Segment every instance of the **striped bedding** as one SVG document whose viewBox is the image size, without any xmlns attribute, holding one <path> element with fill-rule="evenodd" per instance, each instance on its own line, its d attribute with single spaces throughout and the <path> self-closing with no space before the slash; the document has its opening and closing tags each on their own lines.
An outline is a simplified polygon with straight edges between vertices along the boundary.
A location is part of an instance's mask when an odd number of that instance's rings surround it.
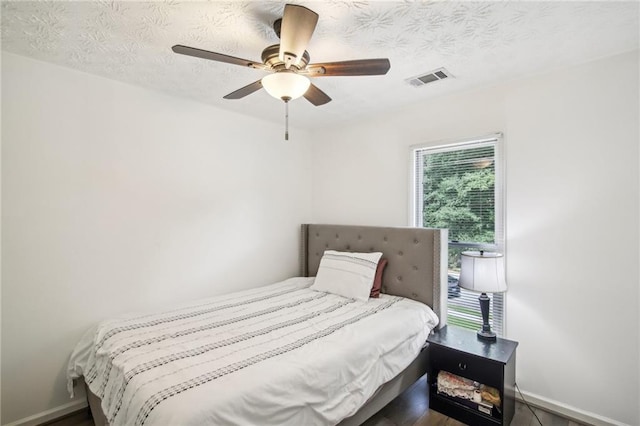
<svg viewBox="0 0 640 426">
<path fill-rule="evenodd" d="M 438 319 L 426 305 L 403 298 L 385 295 L 364 302 L 310 289 L 314 278 L 293 278 L 272 285 L 221 296 L 162 313 L 131 316 L 105 321 L 89 331 L 76 347 L 69 362 L 68 377 L 70 381 L 83 376 L 91 391 L 102 399 L 102 408 L 111 426 L 128 425 L 322 425 L 335 424 L 356 412 L 373 394 L 378 387 L 398 374 L 415 358 Z"/>
</svg>

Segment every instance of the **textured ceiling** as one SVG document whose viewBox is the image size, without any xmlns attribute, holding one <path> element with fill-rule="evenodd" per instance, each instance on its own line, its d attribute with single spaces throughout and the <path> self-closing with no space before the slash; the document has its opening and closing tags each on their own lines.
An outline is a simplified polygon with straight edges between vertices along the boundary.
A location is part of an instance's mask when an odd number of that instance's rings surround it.
<svg viewBox="0 0 640 426">
<path fill-rule="evenodd" d="M 316 78 L 313 82 L 334 99 L 331 103 L 316 108 L 302 98 L 291 103 L 290 118 L 295 127 L 313 128 L 402 107 L 437 95 L 488 85 L 639 48 L 639 3 L 606 1 L 507 2 L 391 1 L 334 1 L 290 1 L 304 5 L 321 15 L 308 49 L 313 62 L 389 57 L 392 68 L 386 76 Z M 2 49 L 8 51 L 199 101 L 277 122 L 283 122 L 284 105 L 262 90 L 240 100 L 222 100 L 224 95 L 267 75 L 262 71 L 174 54 L 171 50 L 173 44 L 182 44 L 258 61 L 264 47 L 279 42 L 272 29 L 273 20 L 281 17 L 285 2 L 265 1 L 34 1 L 6 1 L 2 0 Z M 456 77 L 417 88 L 408 85 L 404 80 L 443 66 Z"/>
</svg>

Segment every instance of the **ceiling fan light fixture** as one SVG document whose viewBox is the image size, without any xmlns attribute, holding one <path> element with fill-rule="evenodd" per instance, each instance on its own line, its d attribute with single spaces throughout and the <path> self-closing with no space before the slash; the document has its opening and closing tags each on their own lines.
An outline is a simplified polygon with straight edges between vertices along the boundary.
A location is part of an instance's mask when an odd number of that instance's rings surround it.
<svg viewBox="0 0 640 426">
<path fill-rule="evenodd" d="M 263 86 L 270 95 L 278 99 L 288 98 L 292 100 L 303 96 L 310 86 L 310 80 L 304 76 L 291 71 L 281 71 L 265 76 L 261 81 Z"/>
<path fill-rule="evenodd" d="M 330 97 L 311 82 L 308 77 L 363 76 L 384 75 L 390 70 L 390 62 L 386 58 L 351 60 L 310 64 L 310 55 L 306 49 L 317 25 L 318 19 L 317 13 L 303 6 L 286 3 L 282 18 L 276 20 L 273 25 L 274 30 L 281 42 L 266 47 L 261 53 L 262 63 L 215 52 L 182 45 L 173 45 L 172 50 L 178 54 L 271 72 L 272 74 L 225 95 L 224 99 L 234 100 L 241 99 L 264 88 L 271 96 L 284 101 L 285 105 L 291 100 L 302 96 L 314 106 L 323 105 L 331 101 Z"/>
</svg>

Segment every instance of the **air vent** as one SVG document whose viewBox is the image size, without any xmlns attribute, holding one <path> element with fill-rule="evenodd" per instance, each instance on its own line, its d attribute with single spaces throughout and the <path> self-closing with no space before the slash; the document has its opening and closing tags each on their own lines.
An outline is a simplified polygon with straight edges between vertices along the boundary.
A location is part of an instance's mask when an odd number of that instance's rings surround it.
<svg viewBox="0 0 640 426">
<path fill-rule="evenodd" d="M 429 83 L 431 83 L 449 78 L 453 78 L 453 75 L 449 71 L 444 68 L 440 68 L 422 75 L 410 78 L 405 81 L 412 86 L 419 87 Z"/>
</svg>

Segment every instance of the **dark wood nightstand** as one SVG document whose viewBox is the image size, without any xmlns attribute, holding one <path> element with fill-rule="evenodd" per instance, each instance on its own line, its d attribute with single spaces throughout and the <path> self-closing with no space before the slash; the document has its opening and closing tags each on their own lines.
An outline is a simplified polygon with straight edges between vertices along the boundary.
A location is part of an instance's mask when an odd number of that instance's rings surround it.
<svg viewBox="0 0 640 426">
<path fill-rule="evenodd" d="M 499 338 L 494 342 L 488 342 L 478 338 L 476 332 L 454 327 L 446 326 L 442 329 L 431 333 L 427 340 L 428 344 L 428 360 L 429 408 L 471 425 L 510 425 L 515 411 L 515 370 L 517 342 Z M 501 406 L 488 410 L 484 407 L 478 407 L 442 393 L 438 393 L 437 382 L 438 373 L 443 370 L 497 389 L 500 395 Z"/>
</svg>

